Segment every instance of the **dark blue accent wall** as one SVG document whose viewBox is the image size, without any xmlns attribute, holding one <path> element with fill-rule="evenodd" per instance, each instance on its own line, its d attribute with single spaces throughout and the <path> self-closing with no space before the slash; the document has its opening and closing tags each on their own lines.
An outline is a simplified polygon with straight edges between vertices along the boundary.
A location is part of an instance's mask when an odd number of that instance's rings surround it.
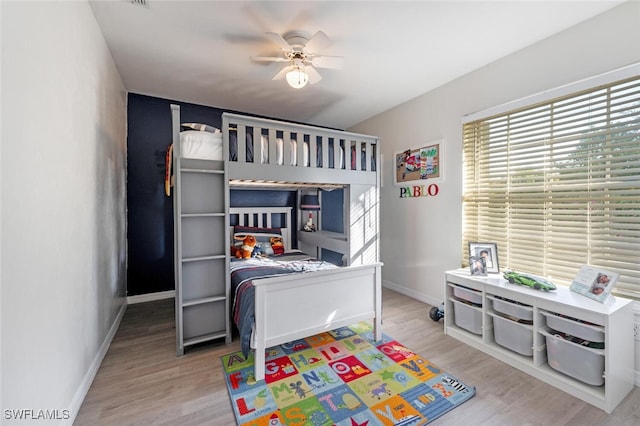
<svg viewBox="0 0 640 426">
<path fill-rule="evenodd" d="M 294 225 L 291 232 L 291 240 L 293 248 L 297 248 L 297 231 L 295 225 L 297 222 L 297 208 L 296 204 L 297 198 L 297 192 L 294 190 L 256 190 L 232 189 L 230 192 L 230 205 L 234 207 L 292 207 L 292 222 Z M 278 218 L 274 218 L 273 227 L 284 227 L 289 225 L 277 222 Z M 237 225 L 233 221 L 229 224 Z"/>
<path fill-rule="evenodd" d="M 181 108 L 181 121 L 204 123 L 220 128 L 223 110 L 215 108 L 179 102 L 136 94 L 129 94 L 127 110 L 128 118 L 127 149 L 127 218 L 128 260 L 127 295 L 135 295 L 174 290 L 173 231 L 173 198 L 165 195 L 164 184 L 166 151 L 172 141 L 171 114 L 170 104 L 178 104 Z M 295 192 L 274 191 L 232 191 L 231 198 L 231 206 L 295 206 Z M 295 242 L 295 235 L 291 235 Z"/>
<path fill-rule="evenodd" d="M 340 233 L 344 233 L 344 221 L 343 217 L 344 207 L 344 189 L 335 189 L 331 191 L 322 191 L 321 197 L 322 203 L 322 213 L 321 217 L 322 223 L 322 229 L 325 230 Z M 327 249 L 321 249 L 321 259 L 328 262 L 341 266 L 343 265 L 342 257 L 345 253 L 340 253 Z"/>
<path fill-rule="evenodd" d="M 173 240 L 173 198 L 165 195 L 164 184 L 166 151 L 172 141 L 171 112 L 170 105 L 175 102 L 181 106 L 181 115 L 183 122 L 200 122 L 220 127 L 223 110 L 178 102 L 135 94 L 128 94 L 127 174 L 128 289 L 127 295 L 136 295 L 174 289 Z"/>
<path fill-rule="evenodd" d="M 322 203 L 322 229 L 325 230 L 340 233 L 344 233 L 344 222 L 343 218 L 344 204 L 344 189 L 335 189 L 331 191 L 322 191 L 321 197 Z"/>
<path fill-rule="evenodd" d="M 339 253 L 328 249 L 323 248 L 322 250 L 321 248 L 321 260 L 334 264 L 338 266 L 342 266 L 344 265 L 343 260 L 342 258 L 344 254 L 343 253 Z"/>
</svg>

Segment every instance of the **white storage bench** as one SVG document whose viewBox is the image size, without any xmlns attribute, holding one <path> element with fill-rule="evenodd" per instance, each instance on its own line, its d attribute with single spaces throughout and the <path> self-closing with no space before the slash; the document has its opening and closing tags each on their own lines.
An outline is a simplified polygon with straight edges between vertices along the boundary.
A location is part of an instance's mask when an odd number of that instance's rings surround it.
<svg viewBox="0 0 640 426">
<path fill-rule="evenodd" d="M 471 276 L 468 269 L 459 269 L 445 272 L 445 333 L 609 413 L 617 406 L 634 387 L 634 345 L 632 300 L 616 297 L 601 303 L 571 291 L 565 287 L 559 287 L 556 291 L 544 292 L 509 283 L 498 273 L 487 276 Z"/>
</svg>

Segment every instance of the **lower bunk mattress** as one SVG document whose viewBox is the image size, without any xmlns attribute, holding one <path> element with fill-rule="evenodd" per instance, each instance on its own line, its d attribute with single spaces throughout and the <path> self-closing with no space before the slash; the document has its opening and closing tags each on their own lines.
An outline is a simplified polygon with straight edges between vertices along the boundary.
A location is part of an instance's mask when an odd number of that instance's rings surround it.
<svg viewBox="0 0 640 426">
<path fill-rule="evenodd" d="M 316 259 L 298 250 L 294 250 L 283 254 L 270 257 L 256 257 L 248 259 L 232 259 L 230 267 L 231 283 L 231 292 L 234 296 L 232 308 L 233 320 L 239 331 L 242 351 L 247 358 L 251 349 L 250 344 L 255 321 L 255 295 L 253 280 L 284 275 L 304 273 L 339 268 L 336 265 Z"/>
</svg>

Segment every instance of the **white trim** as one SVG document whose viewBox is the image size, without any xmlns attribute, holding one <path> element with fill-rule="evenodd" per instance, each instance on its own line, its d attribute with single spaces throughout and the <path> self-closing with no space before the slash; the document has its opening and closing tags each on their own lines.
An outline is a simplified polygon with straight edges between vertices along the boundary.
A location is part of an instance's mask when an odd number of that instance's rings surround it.
<svg viewBox="0 0 640 426">
<path fill-rule="evenodd" d="M 640 75 L 640 63 L 635 63 L 618 69 L 587 78 L 519 99 L 463 116 L 462 123 L 463 124 L 489 117 L 527 106 L 536 104 L 556 98 L 617 81 Z"/>
<path fill-rule="evenodd" d="M 134 304 L 147 302 L 160 300 L 174 298 L 175 296 L 175 290 L 168 290 L 170 291 L 157 292 L 138 295 L 130 296 L 127 297 L 127 304 Z"/>
<path fill-rule="evenodd" d="M 635 356 L 635 363 L 634 380 L 635 386 L 640 386 L 640 370 L 638 370 L 640 363 L 640 338 L 634 336 Z M 634 323 L 640 323 L 640 301 L 635 300 L 632 304 L 633 316 Z"/>
<path fill-rule="evenodd" d="M 385 280 L 382 281 L 382 287 L 390 289 L 404 295 L 420 301 L 429 305 L 434 306 L 440 306 L 443 301 L 441 300 L 439 301 L 410 289 L 392 282 Z M 428 316 L 428 310 L 424 314 Z"/>
<path fill-rule="evenodd" d="M 125 301 L 121 306 L 119 311 L 112 325 L 99 350 L 84 377 L 73 398 L 69 407 L 70 415 L 69 419 L 63 420 L 60 424 L 71 426 L 74 422 L 88 392 L 116 333 L 126 310 L 127 304 Z"/>
</svg>

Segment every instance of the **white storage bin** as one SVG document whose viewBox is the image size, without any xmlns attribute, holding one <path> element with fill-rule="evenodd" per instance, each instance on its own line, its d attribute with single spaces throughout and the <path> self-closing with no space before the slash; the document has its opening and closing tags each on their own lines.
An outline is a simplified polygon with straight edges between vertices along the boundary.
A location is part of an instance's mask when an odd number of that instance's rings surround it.
<svg viewBox="0 0 640 426">
<path fill-rule="evenodd" d="M 460 299 L 465 300 L 480 306 L 482 305 L 482 292 L 458 286 L 452 285 L 454 297 L 455 296 Z"/>
<path fill-rule="evenodd" d="M 522 355 L 529 356 L 533 356 L 533 326 L 526 324 L 522 324 L 496 314 L 490 313 L 493 318 L 494 339 L 496 343 L 513 351 Z"/>
<path fill-rule="evenodd" d="M 493 309 L 498 312 L 505 314 L 509 316 L 524 320 L 531 321 L 533 320 L 533 308 L 530 306 L 520 304 L 516 302 L 511 301 L 502 299 L 491 295 L 486 296 L 492 300 Z"/>
<path fill-rule="evenodd" d="M 454 305 L 454 321 L 456 325 L 475 334 L 482 334 L 482 314 L 481 309 L 478 308 L 453 299 L 450 300 Z"/>
<path fill-rule="evenodd" d="M 604 342 L 604 327 L 600 326 L 587 324 L 568 318 L 559 316 L 550 312 L 540 311 L 546 318 L 547 326 L 552 329 L 592 342 Z"/>
<path fill-rule="evenodd" d="M 568 341 L 559 336 L 555 336 L 545 329 L 540 331 L 546 338 L 546 343 L 548 363 L 553 369 L 575 378 L 585 383 L 596 386 L 600 386 L 604 384 L 604 350 L 591 348 Z"/>
</svg>

